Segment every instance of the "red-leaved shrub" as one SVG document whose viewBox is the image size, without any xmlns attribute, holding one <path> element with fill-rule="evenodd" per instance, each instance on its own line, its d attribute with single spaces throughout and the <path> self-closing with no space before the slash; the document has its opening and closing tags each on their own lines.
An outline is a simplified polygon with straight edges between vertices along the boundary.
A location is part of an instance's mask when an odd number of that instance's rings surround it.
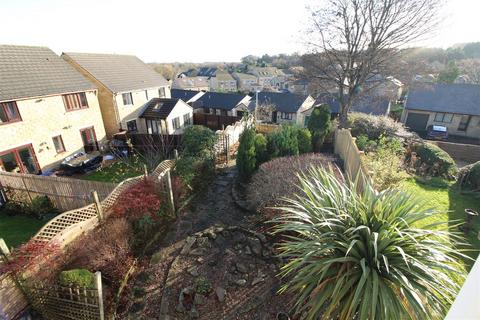
<svg viewBox="0 0 480 320">
<path fill-rule="evenodd" d="M 252 178 L 247 190 L 247 201 L 259 211 L 268 216 L 273 216 L 277 211 L 267 208 L 273 206 L 280 204 L 283 197 L 293 197 L 298 190 L 297 186 L 299 182 L 297 174 L 307 170 L 312 167 L 323 167 L 327 168 L 330 165 L 335 165 L 336 158 L 327 155 L 311 153 L 302 155 L 277 158 L 261 165 L 258 170 Z"/>
<path fill-rule="evenodd" d="M 120 218 L 124 217 L 129 220 L 135 220 L 147 215 L 155 221 L 158 217 L 158 213 L 161 206 L 161 201 L 156 191 L 155 184 L 149 180 L 144 180 L 130 187 L 121 193 L 111 211 L 111 218 Z"/>
</svg>

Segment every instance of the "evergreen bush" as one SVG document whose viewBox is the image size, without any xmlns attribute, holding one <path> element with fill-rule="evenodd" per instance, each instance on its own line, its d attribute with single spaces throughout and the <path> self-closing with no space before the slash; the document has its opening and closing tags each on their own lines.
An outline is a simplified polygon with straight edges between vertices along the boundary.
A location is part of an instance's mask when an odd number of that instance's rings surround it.
<svg viewBox="0 0 480 320">
<path fill-rule="evenodd" d="M 240 179 L 244 181 L 248 180 L 256 169 L 256 164 L 255 141 L 256 135 L 254 129 L 248 128 L 240 135 L 239 145 L 236 164 L 238 171 Z"/>
<path fill-rule="evenodd" d="M 449 179 L 453 179 L 458 173 L 458 169 L 454 161 L 449 154 L 436 145 L 429 143 L 424 143 L 414 147 L 414 148 L 420 160 L 422 165 L 426 166 L 426 174 L 434 176 L 439 176 L 444 177 Z"/>
<path fill-rule="evenodd" d="M 300 154 L 313 152 L 312 151 L 312 136 L 310 132 L 307 128 L 299 128 L 297 132 L 298 147 L 299 151 Z"/>
<path fill-rule="evenodd" d="M 331 113 L 329 105 L 321 105 L 321 106 L 314 108 L 308 122 L 307 126 L 311 133 L 312 137 L 312 143 L 314 151 L 319 152 L 323 144 L 325 139 L 332 129 Z"/>
</svg>

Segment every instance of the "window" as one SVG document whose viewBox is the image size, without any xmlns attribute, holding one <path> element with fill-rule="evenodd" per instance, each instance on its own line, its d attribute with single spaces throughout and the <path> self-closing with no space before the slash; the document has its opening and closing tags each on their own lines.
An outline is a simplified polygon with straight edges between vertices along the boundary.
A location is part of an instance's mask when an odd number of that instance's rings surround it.
<svg viewBox="0 0 480 320">
<path fill-rule="evenodd" d="M 16 102 L 12 101 L 13 102 L 8 102 L 0 103 L 0 124 L 11 122 L 21 121 L 21 119 Z"/>
<path fill-rule="evenodd" d="M 122 94 L 123 104 L 126 105 L 133 105 L 133 100 L 132 93 L 130 92 L 128 93 L 124 93 Z"/>
<path fill-rule="evenodd" d="M 172 122 L 173 129 L 176 130 L 180 128 L 180 119 L 181 118 L 177 117 L 173 119 Z"/>
<path fill-rule="evenodd" d="M 447 113 L 437 113 L 436 112 L 434 121 L 436 122 L 451 123 L 453 119 L 453 114 Z"/>
<path fill-rule="evenodd" d="M 166 97 L 165 88 L 166 87 L 162 87 L 160 88 L 159 89 L 159 97 L 161 98 Z"/>
<path fill-rule="evenodd" d="M 0 152 L 0 171 L 14 172 L 19 173 L 26 173 L 35 174 L 39 172 L 39 168 L 33 149 L 31 145 L 27 145 L 16 149 L 3 152 Z"/>
<path fill-rule="evenodd" d="M 88 127 L 90 128 L 81 129 L 80 132 L 81 137 L 84 145 L 84 149 L 86 153 L 88 153 L 99 150 L 98 143 L 97 141 L 95 132 L 94 127 Z"/>
<path fill-rule="evenodd" d="M 293 113 L 289 113 L 281 112 L 281 119 L 290 120 L 294 119 L 293 118 Z"/>
<path fill-rule="evenodd" d="M 55 149 L 57 153 L 61 153 L 65 151 L 65 147 L 61 135 L 59 135 L 52 138 L 55 148 Z"/>
<path fill-rule="evenodd" d="M 127 121 L 126 123 L 127 127 L 127 131 L 132 132 L 136 132 L 138 130 L 137 127 L 137 122 L 134 118 L 134 120 Z"/>
<path fill-rule="evenodd" d="M 149 119 L 146 120 L 147 128 L 147 132 L 150 134 L 157 134 L 160 132 L 159 129 L 160 126 L 157 121 Z"/>
<path fill-rule="evenodd" d="M 68 94 L 62 96 L 66 110 L 69 111 L 84 109 L 88 108 L 88 104 L 87 100 L 86 95 L 83 91 L 82 93 Z"/>
<path fill-rule="evenodd" d="M 185 114 L 183 117 L 185 127 L 187 125 L 191 125 L 191 119 L 190 114 Z"/>
<path fill-rule="evenodd" d="M 471 119 L 471 116 L 469 115 L 462 115 L 458 128 L 459 131 L 467 131 L 468 126 Z"/>
</svg>

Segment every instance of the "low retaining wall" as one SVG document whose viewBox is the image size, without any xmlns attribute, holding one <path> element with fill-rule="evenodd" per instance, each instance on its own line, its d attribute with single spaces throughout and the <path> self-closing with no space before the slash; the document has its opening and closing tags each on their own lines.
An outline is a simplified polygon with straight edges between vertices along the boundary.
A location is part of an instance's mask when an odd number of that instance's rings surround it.
<svg viewBox="0 0 480 320">
<path fill-rule="evenodd" d="M 453 159 L 458 160 L 465 162 L 469 164 L 474 163 L 480 160 L 480 145 L 476 145 L 455 143 L 442 141 L 428 141 L 431 143 L 435 144 L 450 155 Z"/>
</svg>

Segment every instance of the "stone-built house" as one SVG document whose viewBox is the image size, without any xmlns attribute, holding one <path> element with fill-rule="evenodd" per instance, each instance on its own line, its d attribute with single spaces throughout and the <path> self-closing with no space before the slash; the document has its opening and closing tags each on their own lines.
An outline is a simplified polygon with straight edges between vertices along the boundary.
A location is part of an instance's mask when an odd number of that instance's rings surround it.
<svg viewBox="0 0 480 320">
<path fill-rule="evenodd" d="M 425 132 L 430 125 L 438 125 L 447 127 L 449 135 L 480 139 L 480 86 L 471 84 L 420 84 L 409 91 L 405 103 L 405 107 L 401 119 L 404 124 L 411 129 L 420 133 Z"/>
<path fill-rule="evenodd" d="M 257 83 L 263 88 L 268 88 L 280 90 L 280 89 L 284 89 L 288 78 L 286 74 L 281 70 L 275 67 L 249 67 L 247 73 L 254 75 L 257 79 Z"/>
<path fill-rule="evenodd" d="M 234 92 L 238 90 L 237 87 L 237 82 L 233 77 L 232 75 L 225 71 L 221 70 L 217 70 L 217 71 L 214 76 L 210 77 L 210 87 L 212 91 L 229 92 Z"/>
<path fill-rule="evenodd" d="M 154 98 L 145 104 L 145 107 L 139 118 L 145 121 L 145 123 L 142 127 L 147 128 L 144 133 L 155 134 L 161 134 L 170 135 L 183 133 L 184 128 L 193 124 L 193 108 L 181 99 L 169 98 Z"/>
<path fill-rule="evenodd" d="M 173 80 L 172 87 L 172 89 L 190 90 L 199 91 L 209 91 L 210 89 L 210 82 L 208 78 L 206 77 L 190 77 L 182 76 L 184 77 L 179 77 Z"/>
<path fill-rule="evenodd" d="M 77 53 L 63 53 L 61 57 L 95 84 L 98 88 L 98 95 L 104 123 L 108 138 L 121 131 L 142 131 L 147 129 L 141 127 L 144 122 L 137 121 L 145 103 L 154 97 L 170 98 L 170 87 L 165 78 L 135 56 L 111 54 Z"/>
<path fill-rule="evenodd" d="M 258 92 L 258 107 L 268 107 L 271 112 L 271 118 L 270 122 L 281 124 L 296 124 L 300 126 L 305 126 L 315 103 L 315 99 L 310 96 L 299 95 L 290 93 L 262 92 Z M 255 104 L 257 97 L 254 97 L 252 103 Z"/>
<path fill-rule="evenodd" d="M 49 49 L 45 47 L 0 45 L 0 137 L 0 170 L 12 172 L 30 173 L 34 174 L 51 169 L 68 156 L 78 152 L 90 152 L 100 149 L 107 141 L 95 85 L 80 74 L 75 69 Z"/>
<path fill-rule="evenodd" d="M 250 96 L 242 94 L 228 93 L 210 92 L 206 92 L 197 99 L 191 103 L 196 113 L 201 113 L 221 115 L 228 116 L 243 116 L 248 110 L 251 98 Z"/>
<path fill-rule="evenodd" d="M 237 86 L 239 90 L 244 91 L 255 91 L 255 89 L 257 89 L 259 85 L 257 81 L 257 77 L 253 75 L 244 73 L 239 73 L 236 72 L 232 73 L 233 78 L 237 81 Z"/>
</svg>

